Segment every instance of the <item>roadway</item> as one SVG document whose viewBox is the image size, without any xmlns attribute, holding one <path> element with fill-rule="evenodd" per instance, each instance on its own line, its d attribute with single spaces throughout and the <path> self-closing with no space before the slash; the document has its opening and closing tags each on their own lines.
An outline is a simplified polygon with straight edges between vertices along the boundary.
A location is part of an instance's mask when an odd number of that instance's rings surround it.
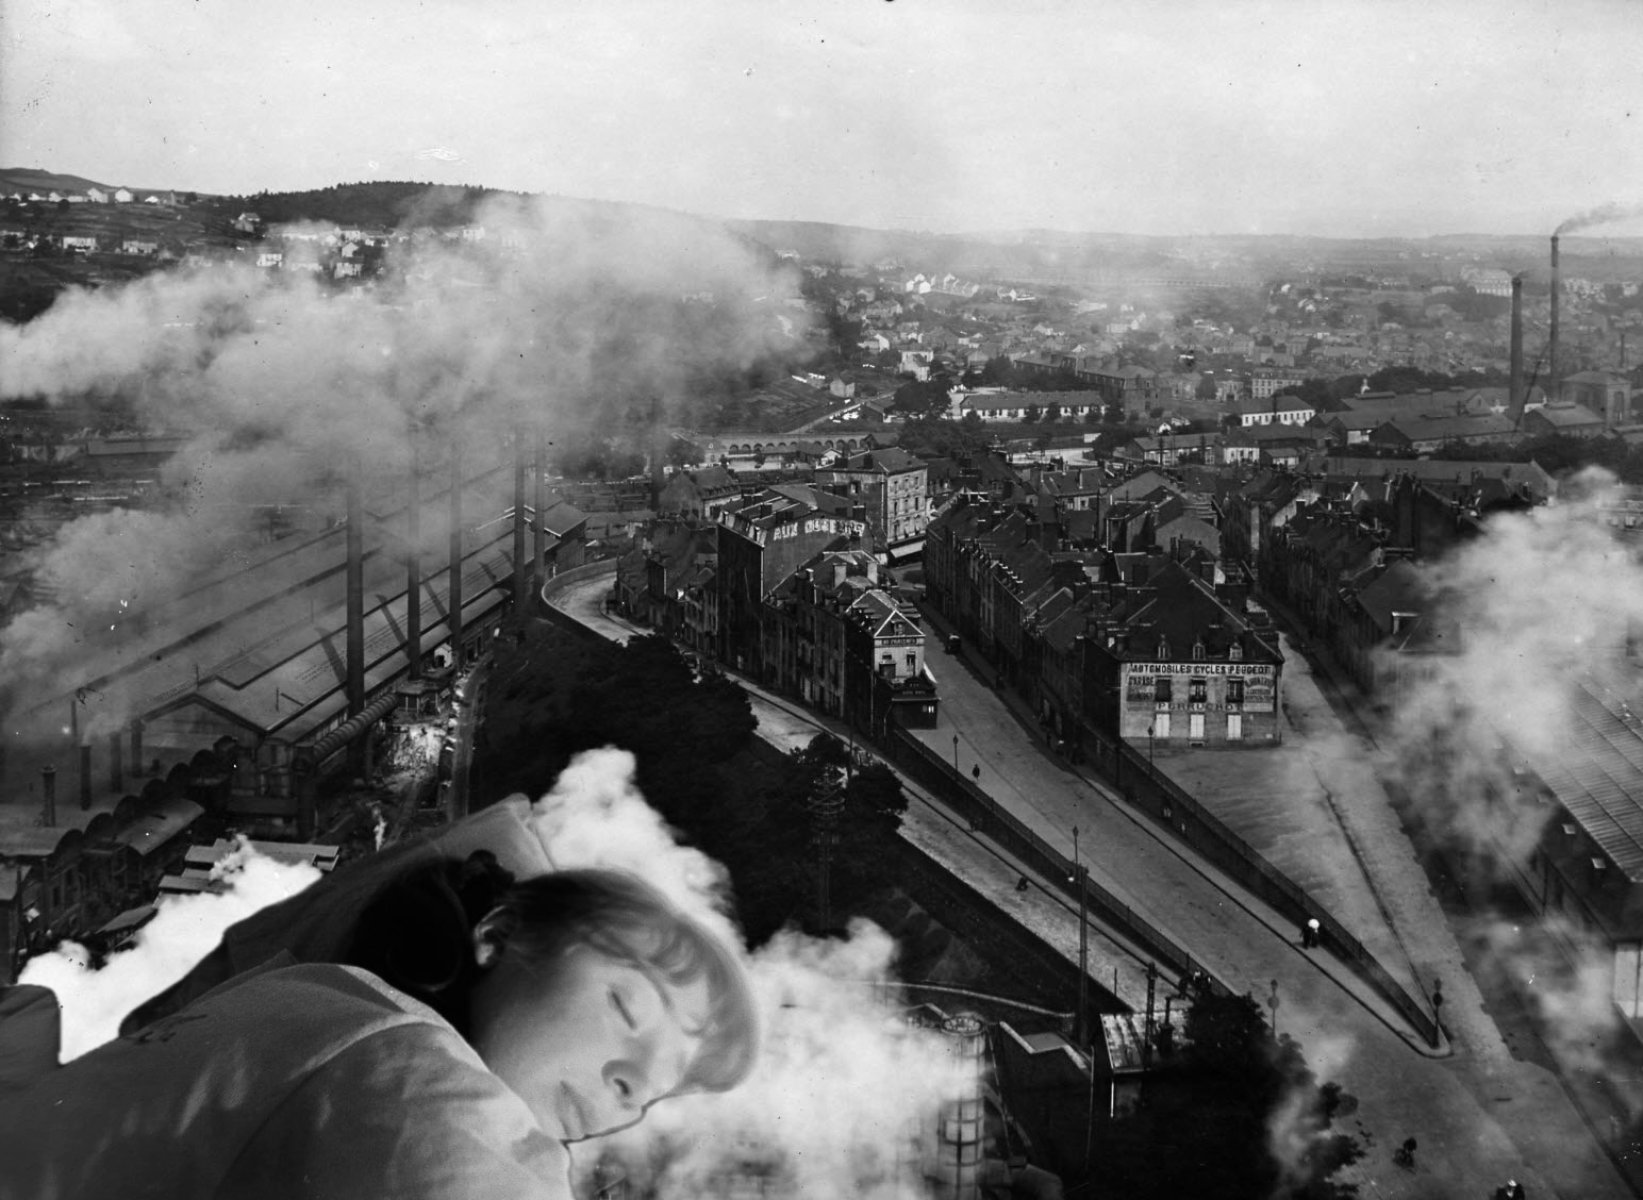
<svg viewBox="0 0 1643 1200">
<path fill-rule="evenodd" d="M 1421 964 L 1444 963 L 1446 1024 L 1456 1036 L 1438 1052 L 1425 1047 L 1377 995 L 1324 951 L 1304 951 L 1288 922 L 1126 806 L 1109 788 L 1048 754 L 1003 697 L 964 661 L 938 651 L 929 655 L 941 702 L 940 725 L 917 735 L 946 758 L 954 756 L 965 775 L 980 766 L 978 782 L 994 799 L 1070 855 L 1074 825 L 1092 878 L 1193 953 L 1223 984 L 1266 1003 L 1276 986 L 1278 1030 L 1297 1038 L 1319 1079 L 1339 1082 L 1348 1098 L 1337 1125 L 1364 1145 L 1365 1159 L 1342 1173 L 1368 1196 L 1433 1198 L 1487 1194 L 1509 1176 L 1524 1182 L 1530 1196 L 1606 1200 L 1631 1194 L 1551 1072 L 1511 1057 L 1439 916 L 1434 928 L 1394 930 L 1407 940 L 1419 940 Z M 574 584 L 552 602 L 608 637 L 625 639 L 633 630 L 601 609 L 609 578 Z M 974 853 L 951 868 L 1011 912 L 1015 868 L 995 853 Z M 795 738 L 815 724 L 765 696 L 754 701 L 763 736 Z M 1102 945 L 1121 997 L 1134 997 L 1141 967 L 1138 957 L 1104 932 Z M 1077 946 L 1076 917 L 1053 905 L 1035 916 L 1061 922 L 1053 944 Z M 1421 1143 L 1413 1171 L 1394 1166 L 1390 1151 L 1410 1135 Z M 1303 693 L 1301 702 L 1326 710 L 1296 715 L 1301 726 L 1326 720 L 1328 704 Z M 1361 861 L 1337 841 L 1321 836 L 1317 852 Z M 909 840 L 927 839 L 933 831 L 927 813 L 910 823 Z M 1393 912 L 1388 923 L 1417 919 L 1418 906 Z M 1286 745 L 1308 735 L 1296 728 Z"/>
</svg>

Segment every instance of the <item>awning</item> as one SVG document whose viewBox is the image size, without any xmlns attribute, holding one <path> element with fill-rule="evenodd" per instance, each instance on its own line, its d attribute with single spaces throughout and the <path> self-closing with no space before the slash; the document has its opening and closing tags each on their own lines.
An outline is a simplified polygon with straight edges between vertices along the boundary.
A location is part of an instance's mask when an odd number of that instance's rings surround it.
<svg viewBox="0 0 1643 1200">
<path fill-rule="evenodd" d="M 113 835 L 110 841 L 117 845 L 128 845 L 140 856 L 145 857 L 164 845 L 204 813 L 203 806 L 184 798 L 173 798 L 163 802 L 156 808 Z"/>
</svg>

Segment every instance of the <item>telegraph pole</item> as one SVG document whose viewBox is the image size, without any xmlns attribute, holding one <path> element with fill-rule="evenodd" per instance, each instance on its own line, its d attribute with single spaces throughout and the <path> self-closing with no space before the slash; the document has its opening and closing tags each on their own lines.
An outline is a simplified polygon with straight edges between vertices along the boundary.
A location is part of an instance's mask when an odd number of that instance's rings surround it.
<svg viewBox="0 0 1643 1200">
<path fill-rule="evenodd" d="M 844 804 L 842 785 L 833 767 L 825 766 L 806 804 L 812 823 L 812 843 L 816 846 L 818 858 L 817 889 L 817 905 L 820 930 L 825 933 L 831 926 L 830 878 L 832 853 L 838 841 L 837 826 Z"/>
<path fill-rule="evenodd" d="M 1087 894 L 1084 882 L 1084 868 L 1079 857 L 1079 831 L 1075 825 L 1072 830 L 1074 846 L 1074 883 L 1078 890 L 1079 908 L 1079 961 L 1078 994 L 1075 1039 L 1081 1048 L 1086 1046 L 1088 967 L 1087 921 L 1086 916 Z"/>
</svg>

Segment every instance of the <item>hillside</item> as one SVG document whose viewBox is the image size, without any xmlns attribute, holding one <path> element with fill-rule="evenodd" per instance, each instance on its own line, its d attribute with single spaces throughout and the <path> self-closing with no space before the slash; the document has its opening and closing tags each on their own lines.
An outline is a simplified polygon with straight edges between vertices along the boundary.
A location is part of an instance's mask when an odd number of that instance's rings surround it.
<svg viewBox="0 0 1643 1200">
<path fill-rule="evenodd" d="M 145 195 L 170 190 L 137 187 L 128 183 L 108 184 L 73 175 L 31 168 L 0 167 L 0 193 L 20 192 L 26 195 L 31 191 L 45 194 L 54 190 L 60 193 L 83 193 L 94 187 L 111 193 L 118 187 L 126 187 L 134 193 Z"/>
<path fill-rule="evenodd" d="M 404 226 L 453 227 L 471 222 L 478 207 L 488 198 L 509 194 L 492 189 L 472 186 L 440 185 L 406 181 L 373 181 L 338 185 L 299 192 L 261 192 L 251 196 L 223 198 L 220 204 L 256 212 L 267 223 L 314 221 L 377 229 L 394 229 Z"/>
<path fill-rule="evenodd" d="M 208 204 L 86 203 L 0 202 L 0 319 L 21 323 L 45 310 L 62 290 L 72 287 L 99 287 L 127 281 L 162 268 L 189 253 L 209 255 L 227 252 L 247 238 L 232 227 L 230 218 Z M 27 191 L 82 191 L 96 183 L 49 172 L 22 173 L 0 171 L 0 190 L 9 195 L 14 186 L 3 182 L 23 174 Z M 64 237 L 95 237 L 99 249 L 91 253 L 66 253 L 56 245 Z M 129 242 L 153 248 L 142 253 L 123 253 Z"/>
</svg>

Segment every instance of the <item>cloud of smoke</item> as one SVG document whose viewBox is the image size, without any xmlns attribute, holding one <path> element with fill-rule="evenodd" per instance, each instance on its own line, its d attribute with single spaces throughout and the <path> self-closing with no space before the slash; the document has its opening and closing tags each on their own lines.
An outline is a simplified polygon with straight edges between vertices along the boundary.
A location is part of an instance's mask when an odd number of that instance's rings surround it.
<svg viewBox="0 0 1643 1200">
<path fill-rule="evenodd" d="M 773 1193 L 817 1197 L 912 1197 L 926 1194 L 921 1180 L 934 1152 L 929 1138 L 942 1105 L 976 1086 L 941 1034 L 905 1025 L 881 999 L 892 991 L 895 946 L 888 934 L 868 922 L 856 922 L 844 941 L 822 941 L 787 930 L 748 960 L 766 1036 L 765 1052 L 753 1077 L 734 1092 L 654 1107 L 644 1123 L 600 1146 L 661 1197 L 721 1194 L 725 1180 L 761 1177 Z M 729 881 L 721 865 L 683 845 L 634 786 L 635 759 L 627 751 L 609 748 L 578 754 L 533 810 L 533 822 L 551 861 L 560 868 L 595 866 L 632 871 L 653 883 L 685 910 L 741 945 L 728 919 Z"/>
<path fill-rule="evenodd" d="M 110 956 L 104 966 L 93 968 L 88 950 L 73 942 L 63 943 L 51 952 L 31 959 L 24 967 L 18 982 L 52 988 L 61 1006 L 61 1061 L 68 1062 L 118 1035 L 119 1023 L 136 1005 L 176 982 L 214 949 L 228 927 L 264 907 L 295 894 L 316 881 L 321 873 L 311 866 L 285 864 L 267 857 L 243 843 L 214 867 L 211 875 L 225 886 L 222 892 L 160 897 L 156 916 L 137 933 L 131 946 Z"/>
<path fill-rule="evenodd" d="M 648 805 L 635 785 L 636 760 L 630 752 L 610 747 L 576 754 L 554 785 L 533 807 L 533 823 L 550 860 L 560 869 L 595 867 L 629 871 L 646 879 L 683 910 L 740 944 L 727 916 L 730 906 L 729 877 L 722 866 L 697 850 L 678 844 L 674 833 L 658 813 Z"/>
<path fill-rule="evenodd" d="M 1566 1073 L 1610 1078 L 1634 1114 L 1643 1109 L 1643 1090 L 1637 1080 L 1615 1075 L 1609 1070 L 1614 1058 L 1607 1052 L 1610 1041 L 1621 1032 L 1614 1001 L 1614 958 L 1600 937 L 1554 912 L 1528 927 L 1502 920 L 1492 922 L 1478 933 L 1492 962 L 1508 975 L 1513 986 L 1536 1013 L 1548 1049 Z"/>
<path fill-rule="evenodd" d="M 1412 804 L 1410 813 L 1443 848 L 1449 863 L 1471 884 L 1478 903 L 1502 885 L 1534 888 L 1527 866 L 1557 809 L 1546 801 L 1544 780 L 1580 777 L 1588 752 L 1578 738 L 1577 698 L 1623 715 L 1637 706 L 1637 672 L 1627 644 L 1643 627 L 1643 563 L 1607 522 L 1622 497 L 1612 476 L 1593 469 L 1564 484 L 1557 502 L 1521 513 L 1495 515 L 1485 523 L 1483 535 L 1421 569 L 1436 600 L 1426 611 L 1448 651 L 1401 664 L 1410 678 L 1392 698 L 1391 740 L 1385 746 Z M 1615 955 L 1600 935 L 1580 930 L 1548 911 L 1529 937 L 1514 920 L 1498 920 L 1484 935 L 1485 956 L 1539 1012 L 1541 1037 L 1566 1069 L 1609 1075 L 1600 1047 L 1617 1023 L 1614 996 Z M 1626 1092 L 1627 1080 L 1612 1076 L 1611 1083 Z"/>
<path fill-rule="evenodd" d="M 1588 210 L 1565 219 L 1554 231 L 1554 237 L 1596 226 L 1643 216 L 1643 203 L 1610 203 Z"/>
<path fill-rule="evenodd" d="M 460 433 L 469 475 L 499 460 L 516 428 L 554 440 L 625 432 L 639 438 L 696 391 L 733 377 L 753 362 L 794 348 L 776 317 L 795 318 L 778 300 L 797 291 L 786 270 L 723 229 L 698 219 L 626 207 L 501 196 L 477 213 L 483 241 L 410 236 L 390 247 L 382 275 L 371 287 L 337 291 L 310 272 L 273 272 L 229 264 L 159 273 L 125 286 L 65 292 L 45 314 L 19 327 L 0 325 L 0 399 L 41 396 L 53 403 L 94 398 L 124 406 L 139 427 L 190 437 L 164 482 L 165 501 L 141 513 L 116 512 L 66 525 L 41 567 L 53 598 L 0 631 L 0 678 L 40 681 L 72 676 L 78 663 L 106 653 L 106 641 L 87 642 L 88 629 L 120 635 L 116 601 L 151 603 L 184 590 L 203 569 L 259 539 L 250 506 L 292 500 L 325 503 L 345 477 L 397 508 L 415 443 L 421 475 L 442 478 L 447 449 Z M 425 547 L 435 549 L 444 531 L 436 520 L 424 522 Z"/>
<path fill-rule="evenodd" d="M 1573 682 L 1580 680 L 1628 691 L 1623 648 L 1627 631 L 1643 627 L 1643 565 L 1615 539 L 1601 512 L 1618 498 L 1612 476 L 1593 469 L 1566 485 L 1558 503 L 1489 519 L 1484 535 L 1421 569 L 1433 602 L 1424 619 L 1442 634 L 1443 652 L 1402 662 L 1408 681 L 1392 704 L 1391 754 L 1420 819 L 1476 868 L 1526 859 L 1547 817 L 1536 803 L 1527 766 L 1556 757 L 1568 746 Z"/>
<path fill-rule="evenodd" d="M 595 1145 L 643 1189 L 665 1198 L 725 1194 L 750 1179 L 760 1180 L 761 1194 L 826 1199 L 852 1197 L 909 1198 L 928 1195 L 924 1177 L 934 1160 L 933 1132 L 942 1106 L 977 1089 L 978 1082 L 943 1034 L 906 1025 L 880 999 L 893 985 L 894 943 L 879 927 L 858 920 L 844 941 L 819 941 L 788 931 L 753 956 L 750 968 L 766 1029 L 766 1049 L 753 1077 L 733 1092 L 656 1105 L 643 1123 Z M 595 1163 L 578 1160 L 585 1172 Z"/>
<path fill-rule="evenodd" d="M 1338 1161 L 1341 1134 L 1331 1128 L 1331 1117 L 1324 1109 L 1317 1079 L 1338 1078 L 1345 1069 L 1355 1049 L 1354 1038 L 1326 1034 L 1307 1042 L 1308 1069 L 1293 1080 L 1267 1119 L 1268 1144 L 1279 1170 L 1279 1180 L 1273 1194 L 1279 1198 L 1296 1194 L 1328 1169 L 1320 1170 L 1320 1164 Z"/>
</svg>

